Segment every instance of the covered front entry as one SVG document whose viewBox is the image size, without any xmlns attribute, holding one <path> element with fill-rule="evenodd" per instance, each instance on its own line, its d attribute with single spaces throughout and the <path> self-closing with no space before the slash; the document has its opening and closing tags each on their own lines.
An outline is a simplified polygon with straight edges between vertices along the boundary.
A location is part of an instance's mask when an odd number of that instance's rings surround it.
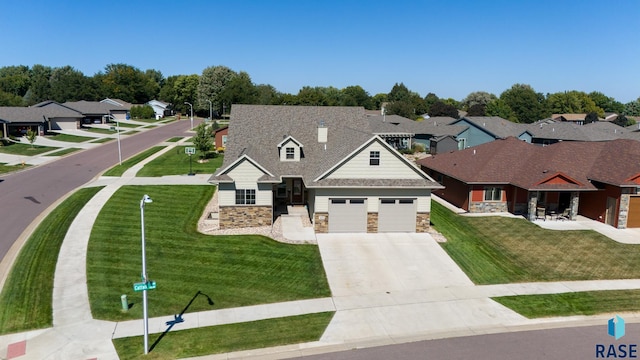
<svg viewBox="0 0 640 360">
<path fill-rule="evenodd" d="M 282 183 L 275 186 L 274 192 L 274 204 L 279 205 L 303 205 L 307 203 L 307 196 L 308 192 L 301 178 L 285 178 Z"/>
<path fill-rule="evenodd" d="M 627 223 L 627 228 L 640 228 L 640 196 L 631 196 L 630 198 Z"/>
<path fill-rule="evenodd" d="M 378 214 L 378 232 L 416 232 L 416 208 L 415 199 L 384 199 L 380 199 Z"/>
<path fill-rule="evenodd" d="M 367 233 L 367 202 L 365 198 L 355 199 L 334 198 L 329 200 L 328 213 L 329 221 L 328 230 L 330 233 L 345 232 L 358 232 Z"/>
</svg>

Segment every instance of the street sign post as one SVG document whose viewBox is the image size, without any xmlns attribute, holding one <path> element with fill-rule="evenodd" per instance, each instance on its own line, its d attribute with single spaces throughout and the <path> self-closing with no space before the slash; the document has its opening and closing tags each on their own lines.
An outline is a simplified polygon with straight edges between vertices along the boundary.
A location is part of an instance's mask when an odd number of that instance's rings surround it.
<svg viewBox="0 0 640 360">
<path fill-rule="evenodd" d="M 133 286 L 134 291 L 139 292 L 139 291 L 150 290 L 156 289 L 157 286 L 155 281 L 147 281 L 149 282 L 144 282 L 134 283 Z"/>
<path fill-rule="evenodd" d="M 194 147 L 185 147 L 185 152 L 188 156 L 189 154 L 190 164 L 190 168 L 188 176 L 193 176 L 194 174 L 192 171 L 192 154 L 193 156 L 196 152 L 196 148 Z"/>
</svg>

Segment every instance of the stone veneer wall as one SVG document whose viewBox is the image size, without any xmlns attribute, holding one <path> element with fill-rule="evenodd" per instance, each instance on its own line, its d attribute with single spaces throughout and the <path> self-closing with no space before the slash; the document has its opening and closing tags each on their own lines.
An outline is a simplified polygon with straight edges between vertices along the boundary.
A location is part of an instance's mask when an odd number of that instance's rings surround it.
<svg viewBox="0 0 640 360">
<path fill-rule="evenodd" d="M 328 213 L 315 213 L 314 216 L 314 229 L 316 233 L 328 233 Z"/>
<path fill-rule="evenodd" d="M 367 212 L 367 233 L 377 233 L 378 231 L 378 213 Z"/>
<path fill-rule="evenodd" d="M 507 206 L 507 202 L 497 202 L 493 201 L 491 202 L 474 202 L 470 203 L 469 208 L 469 213 L 485 213 L 504 212 L 508 212 Z"/>
<path fill-rule="evenodd" d="M 416 232 L 419 233 L 424 232 L 428 232 L 430 228 L 430 213 L 417 213 L 416 218 Z"/>
<path fill-rule="evenodd" d="M 249 227 L 272 226 L 272 210 L 271 206 L 220 206 L 219 219 L 220 229 L 225 229 Z"/>
<path fill-rule="evenodd" d="M 627 228 L 627 224 L 629 208 L 630 204 L 630 195 L 628 194 L 622 194 L 620 199 L 620 203 L 618 220 L 618 224 L 617 228 L 619 229 L 623 229 Z"/>
</svg>

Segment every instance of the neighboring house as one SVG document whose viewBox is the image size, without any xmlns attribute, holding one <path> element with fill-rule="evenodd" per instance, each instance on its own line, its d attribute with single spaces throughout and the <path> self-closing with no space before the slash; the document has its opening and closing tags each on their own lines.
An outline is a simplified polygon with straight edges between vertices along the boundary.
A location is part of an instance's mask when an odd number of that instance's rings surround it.
<svg viewBox="0 0 640 360">
<path fill-rule="evenodd" d="M 629 130 L 611 122 L 601 122 L 603 121 L 594 122 L 584 125 L 579 125 L 572 122 L 557 121 L 550 119 L 544 119 L 532 124 L 528 125 L 528 131 L 531 135 L 531 143 L 544 146 L 556 143 L 560 141 L 605 141 L 623 138 L 625 133 L 630 132 Z"/>
<path fill-rule="evenodd" d="M 566 141 L 543 147 L 530 144 L 513 137 L 509 137 L 460 151 L 435 156 L 419 160 L 422 169 L 446 187 L 433 192 L 456 206 L 468 211 L 477 213 L 508 212 L 525 215 L 531 220 L 535 220 L 540 210 L 556 215 L 564 212 L 570 218 L 574 219 L 577 214 L 620 228 L 640 227 L 640 141 L 620 139 L 610 141 L 594 142 Z"/>
<path fill-rule="evenodd" d="M 47 131 L 54 130 L 73 130 L 77 129 L 83 116 L 78 112 L 53 101 L 46 101 L 30 107 L 0 107 L 0 117 L 1 133 L 2 137 L 13 136 L 22 136 L 30 129 L 35 131 L 39 134 L 44 135 Z"/>
<path fill-rule="evenodd" d="M 412 139 L 414 136 L 412 129 L 415 122 L 414 120 L 402 117 L 398 115 L 386 115 L 382 115 L 368 116 L 372 133 L 379 136 L 395 149 L 401 150 L 404 149 L 410 149 L 412 146 Z"/>
<path fill-rule="evenodd" d="M 468 128 L 456 136 L 458 143 L 458 149 L 463 149 L 483 144 L 488 142 L 513 136 L 530 143 L 532 135 L 527 128 L 526 124 L 515 123 L 499 117 L 485 116 L 471 116 L 465 117 L 451 123 L 450 125 L 466 126 Z"/>
<path fill-rule="evenodd" d="M 362 107 L 271 106 L 261 105 L 233 105 L 224 162 L 209 181 L 218 185 L 219 219 L 221 229 L 253 226 L 272 225 L 276 215 L 291 206 L 305 206 L 316 232 L 426 232 L 430 225 L 431 190 L 442 187 L 378 136 L 373 134 Z"/>
<path fill-rule="evenodd" d="M 2 126 L 2 131 L 3 137 L 14 136 L 21 137 L 30 129 L 41 135 L 45 133 L 47 126 L 47 121 L 43 109 L 31 107 L 0 107 L 0 123 Z"/>
<path fill-rule="evenodd" d="M 228 139 L 228 126 L 224 126 L 214 131 L 214 140 L 215 148 L 216 150 L 221 148 L 224 149 L 226 148 L 226 144 Z"/>
<path fill-rule="evenodd" d="M 43 113 L 48 122 L 46 130 L 76 130 L 80 128 L 83 117 L 83 115 L 79 112 L 54 101 L 48 100 L 50 101 L 45 101 L 32 106 L 43 109 Z"/>
<path fill-rule="evenodd" d="M 75 110 L 83 114 L 82 124 L 104 124 L 110 121 L 120 121 L 119 117 L 124 117 L 123 112 L 126 112 L 123 107 L 109 102 L 83 101 L 70 102 L 66 102 L 61 105 Z"/>
<path fill-rule="evenodd" d="M 583 125 L 587 114 L 578 114 L 573 113 L 569 114 L 552 114 L 551 117 L 554 121 L 559 121 L 575 123 L 577 125 Z"/>
<path fill-rule="evenodd" d="M 172 115 L 169 110 L 170 104 L 157 100 L 153 99 L 145 104 L 148 105 L 152 107 L 154 111 L 156 119 L 160 119 L 168 115 Z"/>
<path fill-rule="evenodd" d="M 133 105 L 132 104 L 120 99 L 113 99 L 107 98 L 100 101 L 102 103 L 113 105 L 110 113 L 112 121 L 123 121 L 131 119 L 130 111 Z"/>
<path fill-rule="evenodd" d="M 436 136 L 431 139 L 429 153 L 433 155 L 440 153 L 444 153 L 458 150 L 458 142 L 456 136 L 452 135 L 442 135 L 440 136 Z"/>
</svg>

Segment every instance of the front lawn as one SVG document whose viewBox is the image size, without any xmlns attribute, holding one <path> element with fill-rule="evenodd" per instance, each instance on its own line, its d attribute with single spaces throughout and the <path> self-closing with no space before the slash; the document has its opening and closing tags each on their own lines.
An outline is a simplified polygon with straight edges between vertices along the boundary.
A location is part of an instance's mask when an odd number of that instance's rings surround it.
<svg viewBox="0 0 640 360">
<path fill-rule="evenodd" d="M 640 278 L 640 247 L 634 245 L 620 244 L 594 231 L 588 230 L 558 231 L 543 229 L 527 220 L 497 216 L 475 217 L 466 217 L 455 214 L 436 202 L 432 202 L 431 220 L 435 228 L 449 240 L 441 245 L 447 252 L 476 284 L 490 284 L 520 282 L 577 280 L 617 279 Z"/>
<path fill-rule="evenodd" d="M 38 155 L 52 150 L 59 149 L 56 147 L 51 147 L 34 145 L 18 143 L 12 143 L 10 142 L 6 144 L 8 145 L 0 146 L 0 153 L 15 155 L 32 156 Z"/>
<path fill-rule="evenodd" d="M 617 312 L 636 312 L 640 311 L 640 290 L 635 289 L 633 290 L 591 291 L 583 292 L 552 294 L 497 297 L 492 299 L 528 318 L 534 318 L 558 316 L 589 315 Z"/>
<path fill-rule="evenodd" d="M 217 157 L 208 159 L 208 162 L 202 163 L 198 163 L 199 154 L 193 155 L 191 159 L 185 152 L 185 146 L 176 146 L 176 147 L 148 163 L 135 175 L 139 177 L 153 177 L 169 175 L 181 175 L 188 174 L 191 166 L 192 172 L 196 174 L 212 174 L 221 166 L 223 159 L 223 155 L 218 155 Z"/>
<path fill-rule="evenodd" d="M 52 133 L 45 136 L 46 138 L 57 141 L 78 143 L 87 141 L 95 139 L 96 138 L 90 137 L 80 136 L 67 134 L 57 133 Z"/>
<path fill-rule="evenodd" d="M 330 292 L 317 246 L 283 244 L 262 236 L 253 235 L 235 236 L 209 236 L 197 232 L 197 221 L 216 188 L 212 186 L 124 186 L 118 190 L 103 208 L 93 228 L 89 245 L 87 264 L 89 295 L 94 318 L 109 320 L 128 320 L 142 317 L 141 292 L 133 292 L 133 283 L 141 281 L 140 200 L 147 193 L 154 201 L 145 206 L 147 265 L 149 279 L 157 282 L 157 289 L 149 291 L 150 317 L 178 314 L 199 290 L 214 299 L 216 309 L 330 296 Z M 120 311 L 120 294 L 127 294 L 132 307 L 126 314 Z M 188 311 L 212 310 L 206 301 L 195 301 Z"/>
<path fill-rule="evenodd" d="M 26 166 L 31 166 L 26 164 L 24 166 L 22 165 L 7 165 L 3 163 L 0 163 L 0 174 L 3 174 L 12 172 L 23 169 Z"/>
</svg>

